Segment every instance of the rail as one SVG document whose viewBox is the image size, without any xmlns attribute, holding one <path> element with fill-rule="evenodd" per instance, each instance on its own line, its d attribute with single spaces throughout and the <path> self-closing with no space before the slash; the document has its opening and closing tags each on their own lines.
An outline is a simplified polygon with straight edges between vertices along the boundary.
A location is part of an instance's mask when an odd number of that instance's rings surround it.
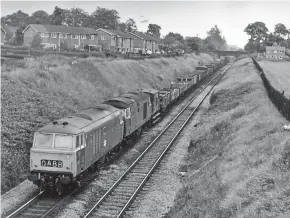
<svg viewBox="0 0 290 218">
<path fill-rule="evenodd" d="M 156 142 L 163 136 L 164 136 L 167 131 L 177 120 L 189 107 L 196 98 L 219 76 L 220 76 L 203 98 L 199 104 L 194 109 L 190 114 L 182 125 L 177 132 L 165 147 L 162 152 L 154 162 L 153 166 L 151 166 L 148 172 L 144 173 L 141 169 L 146 168 L 146 164 L 145 167 L 138 166 L 139 171 L 135 171 L 135 176 L 141 177 L 144 176 L 135 190 L 126 201 L 125 205 L 123 205 L 121 210 L 119 210 L 117 214 L 113 214 L 117 217 L 121 217 L 125 212 L 131 203 L 137 195 L 160 162 L 184 128 L 193 115 L 213 88 L 222 77 L 224 74 L 231 66 L 227 66 L 223 74 L 220 73 L 215 77 L 194 97 L 190 101 L 183 109 L 165 128 L 151 143 L 147 148 L 134 162 L 115 183 L 111 187 L 99 200 L 85 216 L 85 218 L 91 216 L 96 209 L 101 206 L 102 203 L 109 197 L 115 198 L 112 195 L 114 192 L 118 194 L 118 190 L 117 189 L 121 183 L 127 179 L 126 181 L 130 181 L 131 185 L 133 180 L 135 182 L 134 176 L 134 170 L 139 162 L 140 164 L 142 159 L 143 163 L 147 162 L 143 158 L 151 149 L 156 151 Z M 126 183 L 121 186 L 122 189 L 126 188 Z M 119 192 L 123 195 L 128 194 L 125 192 Z M 128 189 L 132 190 L 132 186 L 128 186 Z M 153 155 L 148 159 L 153 158 L 155 156 Z M 101 216 L 102 213 L 97 213 Z M 130 172 L 132 176 L 130 179 Z M 115 197 L 118 198 L 119 196 Z"/>
</svg>

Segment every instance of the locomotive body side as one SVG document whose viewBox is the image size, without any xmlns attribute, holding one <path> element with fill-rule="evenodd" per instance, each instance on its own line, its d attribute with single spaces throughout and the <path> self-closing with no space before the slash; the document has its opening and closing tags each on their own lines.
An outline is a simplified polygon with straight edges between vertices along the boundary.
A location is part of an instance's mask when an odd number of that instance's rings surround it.
<svg viewBox="0 0 290 218">
<path fill-rule="evenodd" d="M 137 118 L 135 118 L 137 115 L 136 110 L 137 112 L 137 104 L 134 100 L 127 98 L 118 97 L 107 100 L 106 102 L 103 103 L 110 105 L 119 109 L 122 111 L 122 115 L 124 122 L 124 135 L 123 137 L 125 138 L 131 135 L 137 128 L 138 127 Z"/>
<path fill-rule="evenodd" d="M 150 102 L 150 96 L 147 94 L 140 92 L 130 92 L 126 94 L 124 94 L 120 97 L 128 98 L 134 100 L 136 103 L 136 109 L 135 113 L 134 110 L 132 116 L 132 121 L 137 123 L 136 128 L 136 130 L 140 128 L 151 119 L 152 110 L 151 108 L 152 106 Z"/>
<path fill-rule="evenodd" d="M 158 94 L 159 96 L 159 90 L 155 89 L 141 89 L 140 91 L 143 93 L 148 94 L 150 96 L 150 100 L 152 112 L 151 111 L 152 117 L 158 113 L 160 112 L 160 104 Z"/>
</svg>

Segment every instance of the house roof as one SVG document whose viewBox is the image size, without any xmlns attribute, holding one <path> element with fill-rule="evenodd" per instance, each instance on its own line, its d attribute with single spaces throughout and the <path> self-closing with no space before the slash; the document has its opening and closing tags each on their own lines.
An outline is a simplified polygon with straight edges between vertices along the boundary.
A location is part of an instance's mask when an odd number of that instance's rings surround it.
<svg viewBox="0 0 290 218">
<path fill-rule="evenodd" d="M 1 26 L 1 28 L 6 35 L 7 33 L 7 28 L 6 30 L 5 26 Z"/>
<path fill-rule="evenodd" d="M 33 24 L 29 24 L 23 31 L 23 33 L 30 27 L 34 29 L 36 32 L 45 33 L 67 33 L 84 34 L 96 34 L 96 32 L 93 28 L 77 27 L 73 27 L 57 25 L 49 25 Z"/>
<path fill-rule="evenodd" d="M 9 26 L 5 26 L 5 28 L 6 28 L 8 32 L 6 33 L 11 34 L 17 33 L 16 32 L 18 28 L 19 27 Z"/>
<path fill-rule="evenodd" d="M 275 46 L 266 46 L 266 50 L 278 50 L 276 49 L 282 50 L 286 50 L 286 48 L 285 47 Z"/>
<path fill-rule="evenodd" d="M 144 33 L 138 32 L 130 32 L 129 34 L 133 35 L 136 39 L 136 37 L 139 38 L 146 40 L 158 41 L 160 40 L 156 38 L 151 36 Z"/>
<path fill-rule="evenodd" d="M 111 35 L 114 35 L 118 37 L 129 38 L 133 38 L 131 39 L 135 38 L 129 34 L 125 33 L 121 31 L 108 29 L 100 29 L 102 28 L 95 30 L 97 31 L 102 31 L 107 33 Z"/>
</svg>

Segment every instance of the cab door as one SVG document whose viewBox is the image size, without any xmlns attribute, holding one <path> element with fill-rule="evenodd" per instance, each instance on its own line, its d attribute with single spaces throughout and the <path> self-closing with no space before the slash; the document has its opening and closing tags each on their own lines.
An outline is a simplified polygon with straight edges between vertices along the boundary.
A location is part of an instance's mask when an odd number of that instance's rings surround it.
<svg viewBox="0 0 290 218">
<path fill-rule="evenodd" d="M 89 132 L 87 135 L 86 139 L 85 154 L 85 166 L 88 167 L 91 165 L 92 161 L 93 152 L 94 138 L 94 132 Z"/>
</svg>

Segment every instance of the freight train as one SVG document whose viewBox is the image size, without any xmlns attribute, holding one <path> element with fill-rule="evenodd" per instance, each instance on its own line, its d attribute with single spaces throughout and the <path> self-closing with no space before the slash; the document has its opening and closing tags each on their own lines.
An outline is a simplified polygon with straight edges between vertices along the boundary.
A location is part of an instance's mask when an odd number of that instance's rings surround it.
<svg viewBox="0 0 290 218">
<path fill-rule="evenodd" d="M 107 100 L 101 104 L 80 111 L 55 121 L 49 123 L 36 131 L 34 137 L 33 145 L 30 151 L 30 176 L 27 178 L 42 189 L 49 189 L 61 195 L 66 187 L 74 185 L 80 185 L 84 178 L 97 167 L 98 162 L 108 155 L 108 153 L 125 142 L 129 139 L 140 135 L 144 127 L 149 126 L 167 111 L 166 110 L 200 81 L 204 77 L 221 67 L 227 63 L 227 59 L 223 58 L 215 61 L 211 65 L 197 67 L 196 72 L 189 74 L 179 76 L 176 81 L 171 83 L 169 87 L 161 90 L 151 89 L 141 89 L 135 92 L 131 92 Z"/>
</svg>

